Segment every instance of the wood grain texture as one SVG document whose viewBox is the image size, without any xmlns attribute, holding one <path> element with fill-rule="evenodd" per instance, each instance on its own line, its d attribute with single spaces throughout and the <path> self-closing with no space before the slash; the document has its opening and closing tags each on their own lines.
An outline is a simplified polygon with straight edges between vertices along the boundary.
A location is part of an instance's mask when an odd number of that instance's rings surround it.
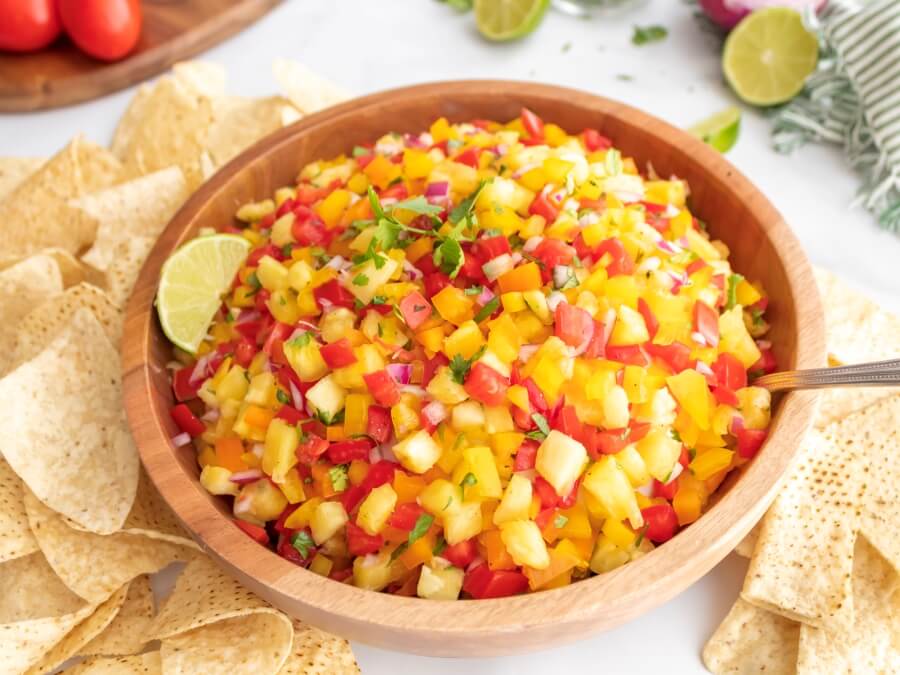
<svg viewBox="0 0 900 675">
<path fill-rule="evenodd" d="M 457 122 L 479 118 L 506 120 L 517 116 L 523 104 L 572 133 L 595 126 L 641 164 L 651 159 L 660 175 L 675 174 L 690 181 L 692 208 L 731 249 L 735 268 L 751 278 L 761 280 L 770 294 L 771 338 L 780 365 L 797 369 L 825 364 L 822 312 L 811 269 L 794 235 L 770 202 L 721 155 L 674 127 L 630 107 L 586 93 L 544 85 L 496 81 L 472 81 L 420 85 L 363 97 L 308 117 L 262 141 L 222 169 L 190 199 L 164 232 L 143 270 L 127 310 L 123 359 L 126 409 L 145 466 L 162 495 L 205 549 L 240 581 L 289 614 L 344 637 L 391 649 L 440 656 L 495 655 L 537 649 L 572 641 L 618 625 L 667 601 L 701 577 L 730 552 L 767 508 L 813 417 L 815 393 L 791 393 L 776 402 L 769 440 L 743 472 L 727 481 L 708 513 L 669 542 L 636 561 L 609 573 L 559 589 L 517 597 L 482 601 L 435 602 L 375 593 L 332 581 L 295 566 L 241 535 L 229 521 L 226 504 L 202 491 L 192 448 L 174 449 L 168 440 L 178 432 L 167 413 L 173 401 L 164 367 L 171 349 L 160 331 L 152 305 L 160 267 L 173 250 L 203 227 L 217 228 L 232 222 L 236 206 L 271 194 L 276 187 L 292 183 L 299 169 L 312 159 L 327 158 L 391 131 L 412 132 L 424 129 L 441 114 Z"/>
<path fill-rule="evenodd" d="M 140 40 L 134 52 L 124 60 L 113 63 L 100 62 L 82 53 L 65 37 L 44 51 L 24 55 L 0 53 L 0 112 L 23 112 L 60 107 L 99 97 L 139 82 L 165 70 L 174 64 L 213 46 L 254 22 L 282 0 L 142 0 L 143 24 Z"/>
</svg>

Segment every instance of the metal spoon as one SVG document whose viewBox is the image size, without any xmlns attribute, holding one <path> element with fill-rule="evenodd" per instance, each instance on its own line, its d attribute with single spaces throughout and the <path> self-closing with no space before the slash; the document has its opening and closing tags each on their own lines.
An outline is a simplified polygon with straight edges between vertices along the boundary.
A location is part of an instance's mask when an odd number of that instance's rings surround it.
<svg viewBox="0 0 900 675">
<path fill-rule="evenodd" d="M 900 386 L 900 358 L 884 361 L 844 366 L 780 372 L 762 376 L 753 381 L 753 385 L 765 388 L 772 392 L 799 389 L 814 389 L 840 387 L 863 387 Z"/>
</svg>

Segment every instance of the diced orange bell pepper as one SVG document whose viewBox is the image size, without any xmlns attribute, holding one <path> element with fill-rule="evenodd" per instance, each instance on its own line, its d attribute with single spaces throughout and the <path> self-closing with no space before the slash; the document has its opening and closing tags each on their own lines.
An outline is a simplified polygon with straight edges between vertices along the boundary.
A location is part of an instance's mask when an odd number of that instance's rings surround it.
<svg viewBox="0 0 900 675">
<path fill-rule="evenodd" d="M 329 473 L 329 466 L 323 463 L 315 463 L 311 468 L 311 473 L 313 480 L 313 484 L 317 491 L 322 497 L 327 498 L 331 497 L 338 493 L 334 488 Z"/>
<path fill-rule="evenodd" d="M 348 478 L 352 486 L 353 485 L 358 485 L 362 483 L 369 471 L 369 465 L 367 462 L 359 460 L 352 460 L 348 469 Z"/>
<path fill-rule="evenodd" d="M 502 293 L 535 290 L 541 288 L 542 283 L 540 270 L 537 264 L 532 262 L 518 266 L 502 275 L 497 279 Z"/>
<path fill-rule="evenodd" d="M 240 458 L 244 451 L 244 447 L 242 441 L 236 437 L 216 438 L 215 445 L 216 464 L 233 472 L 242 471 L 247 469 L 247 464 Z"/>
<path fill-rule="evenodd" d="M 246 410 L 244 420 L 245 418 L 246 423 L 259 429 L 265 429 L 271 421 L 274 414 L 272 411 L 255 405 L 251 405 Z"/>
<path fill-rule="evenodd" d="M 387 543 L 401 543 L 407 541 L 409 536 L 409 532 L 395 528 L 389 525 L 385 525 L 380 532 L 380 534 Z"/>
<path fill-rule="evenodd" d="M 426 255 L 431 253 L 433 249 L 433 239 L 426 237 L 422 237 L 417 239 L 405 249 L 406 253 L 406 259 L 413 263 L 414 263 Z"/>
<path fill-rule="evenodd" d="M 397 495 L 398 503 L 406 503 L 415 502 L 420 492 L 425 488 L 426 482 L 422 477 L 410 475 L 402 471 L 396 471 L 392 486 Z"/>
<path fill-rule="evenodd" d="M 479 534 L 479 540 L 484 547 L 486 559 L 491 570 L 502 570 L 515 569 L 516 565 L 513 559 L 502 542 L 500 529 L 493 529 Z"/>
<path fill-rule="evenodd" d="M 394 164 L 383 155 L 378 154 L 365 168 L 363 171 L 373 185 L 380 189 L 385 189 L 394 180 L 400 176 L 402 170 L 400 166 Z"/>
<path fill-rule="evenodd" d="M 412 569 L 421 564 L 430 562 L 433 556 L 433 550 L 435 543 L 435 538 L 430 532 L 413 542 L 398 558 L 407 569 Z"/>
<path fill-rule="evenodd" d="M 683 486 L 678 489 L 673 500 L 673 507 L 676 513 L 678 519 L 679 525 L 683 526 L 694 522 L 700 517 L 702 508 L 702 499 L 700 494 L 695 490 L 687 486 Z"/>
<path fill-rule="evenodd" d="M 581 561 L 569 551 L 570 545 L 564 546 L 562 541 L 561 544 L 550 550 L 550 564 L 547 568 L 539 570 L 528 567 L 522 568 L 529 581 L 529 587 L 533 590 L 546 587 L 554 580 L 572 570 Z"/>
</svg>

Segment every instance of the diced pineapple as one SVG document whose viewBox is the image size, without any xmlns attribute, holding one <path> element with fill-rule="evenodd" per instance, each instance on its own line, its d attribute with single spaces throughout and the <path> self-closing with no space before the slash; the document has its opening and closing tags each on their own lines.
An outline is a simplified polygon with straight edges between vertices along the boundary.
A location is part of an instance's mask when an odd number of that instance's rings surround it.
<svg viewBox="0 0 900 675">
<path fill-rule="evenodd" d="M 306 499 L 306 495 L 304 487 L 303 479 L 296 468 L 291 468 L 285 475 L 284 480 L 278 484 L 290 504 L 296 504 L 302 502 Z"/>
<path fill-rule="evenodd" d="M 319 326 L 322 340 L 327 344 L 333 343 L 345 337 L 355 327 L 356 315 L 350 310 L 343 307 L 336 307 L 324 314 L 319 322 Z"/>
<path fill-rule="evenodd" d="M 484 423 L 485 431 L 490 434 L 496 434 L 500 433 L 511 432 L 515 430 L 515 426 L 508 407 L 504 405 L 498 406 L 484 406 L 484 413 L 485 422 Z"/>
<path fill-rule="evenodd" d="M 319 553 L 317 553 L 314 557 L 310 564 L 309 569 L 312 572 L 326 577 L 330 574 L 333 568 L 333 561 L 326 556 Z"/>
<path fill-rule="evenodd" d="M 201 485 L 210 493 L 216 495 L 237 495 L 239 492 L 239 486 L 230 480 L 232 472 L 223 467 L 215 466 L 211 464 L 207 464 L 201 471 L 200 478 Z"/>
<path fill-rule="evenodd" d="M 767 428 L 770 420 L 771 396 L 768 390 L 758 387 L 750 387 L 740 388 L 736 393 L 739 401 L 739 409 L 743 418 L 745 428 L 759 430 Z"/>
<path fill-rule="evenodd" d="M 251 378 L 247 392 L 244 397 L 244 402 L 262 406 L 269 406 L 273 405 L 275 397 L 275 377 L 273 373 L 269 372 L 260 372 Z"/>
<path fill-rule="evenodd" d="M 346 511 L 342 503 L 335 501 L 324 501 L 318 505 L 310 520 L 310 527 L 313 539 L 318 546 L 336 534 L 339 530 L 345 526 L 349 519 Z"/>
<path fill-rule="evenodd" d="M 306 396 L 307 400 L 318 412 L 333 418 L 344 406 L 346 395 L 346 390 L 336 383 L 332 373 L 321 379 L 307 391 Z"/>
<path fill-rule="evenodd" d="M 643 458 L 637 449 L 636 444 L 633 443 L 628 445 L 613 456 L 624 470 L 633 486 L 638 487 L 648 484 L 651 477 L 646 464 Z"/>
<path fill-rule="evenodd" d="M 437 567 L 432 565 L 422 565 L 417 587 L 417 594 L 419 598 L 438 600 L 457 600 L 461 590 L 464 577 L 464 571 L 456 567 Z"/>
<path fill-rule="evenodd" d="M 297 464 L 298 460 L 295 452 L 299 443 L 298 431 L 282 419 L 274 418 L 270 422 L 266 432 L 264 450 L 262 460 L 262 468 L 265 473 L 269 474 L 276 483 L 283 482 L 288 471 Z"/>
<path fill-rule="evenodd" d="M 619 385 L 613 385 L 609 390 L 603 400 L 603 410 L 604 426 L 609 429 L 620 429 L 626 427 L 630 421 L 628 397 L 623 387 Z"/>
<path fill-rule="evenodd" d="M 710 428 L 710 417 L 714 403 L 705 377 L 694 369 L 687 369 L 677 374 L 666 378 L 666 383 L 675 399 L 702 431 Z"/>
<path fill-rule="evenodd" d="M 355 586 L 368 590 L 380 591 L 388 585 L 394 578 L 394 564 L 390 558 L 390 553 L 384 552 L 355 558 L 353 564 L 353 582 Z"/>
<path fill-rule="evenodd" d="M 493 515 L 493 523 L 498 526 L 506 522 L 528 519 L 532 498 L 532 482 L 520 474 L 514 474 L 510 479 L 499 505 Z"/>
<path fill-rule="evenodd" d="M 426 430 L 422 429 L 395 445 L 393 451 L 402 466 L 413 473 L 424 473 L 433 467 L 441 455 L 442 451 L 440 447 Z"/>
<path fill-rule="evenodd" d="M 660 482 L 666 483 L 681 453 L 682 444 L 670 436 L 667 430 L 662 427 L 654 427 L 636 444 L 637 451 L 643 459 L 650 474 Z"/>
<path fill-rule="evenodd" d="M 515 564 L 530 567 L 536 569 L 546 569 L 550 564 L 550 557 L 540 529 L 534 521 L 528 520 L 517 520 L 504 523 L 500 527 L 502 541 Z"/>
<path fill-rule="evenodd" d="M 470 359 L 484 344 L 484 338 L 477 324 L 474 321 L 470 320 L 464 322 L 452 333 L 444 340 L 443 351 L 448 358 L 452 360 L 454 356 L 458 354 L 466 359 Z"/>
<path fill-rule="evenodd" d="M 649 334 L 642 315 L 627 305 L 623 304 L 618 307 L 616 320 L 608 343 L 613 346 L 621 346 L 641 344 L 649 340 Z"/>
<path fill-rule="evenodd" d="M 218 384 L 214 388 L 216 399 L 218 402 L 216 407 L 221 407 L 227 400 L 242 400 L 248 391 L 249 385 L 248 381 L 245 375 L 245 369 L 238 365 L 233 365 L 227 372 Z"/>
<path fill-rule="evenodd" d="M 436 479 L 426 486 L 418 496 L 417 501 L 424 509 L 437 518 L 442 519 L 449 513 L 455 510 L 461 503 L 461 491 L 459 487 L 444 479 Z"/>
<path fill-rule="evenodd" d="M 364 304 L 369 304 L 381 287 L 388 282 L 393 274 L 398 268 L 398 263 L 391 258 L 383 256 L 380 269 L 371 259 L 360 265 L 354 267 L 342 281 L 342 285 Z"/>
<path fill-rule="evenodd" d="M 745 368 L 749 368 L 761 358 L 761 352 L 744 324 L 741 305 L 737 305 L 719 316 L 719 324 L 720 341 L 718 346 L 719 354 L 729 352 L 740 360 Z"/>
<path fill-rule="evenodd" d="M 245 514 L 261 522 L 265 522 L 276 519 L 288 504 L 287 500 L 281 490 L 266 479 L 261 479 L 242 487 L 234 505 L 236 515 Z"/>
<path fill-rule="evenodd" d="M 523 299 L 526 305 L 544 325 L 550 325 L 553 321 L 553 312 L 550 311 L 547 301 L 547 299 L 542 290 L 529 290 L 522 293 Z"/>
<path fill-rule="evenodd" d="M 298 260 L 291 265 L 288 276 L 288 282 L 291 288 L 299 293 L 308 287 L 312 279 L 313 271 L 310 265 L 304 260 Z"/>
<path fill-rule="evenodd" d="M 270 291 L 274 291 L 287 289 L 289 285 L 289 273 L 287 268 L 281 263 L 270 256 L 266 255 L 260 259 L 256 274 L 259 281 L 263 288 Z"/>
<path fill-rule="evenodd" d="M 446 405 L 453 405 L 461 403 L 467 399 L 468 395 L 463 386 L 455 381 L 450 370 L 447 366 L 441 366 L 436 372 L 434 376 L 428 384 L 426 390 L 435 399 Z"/>
<path fill-rule="evenodd" d="M 270 237 L 273 244 L 280 247 L 293 243 L 296 241 L 293 235 L 293 226 L 295 219 L 295 215 L 290 212 L 283 215 L 275 221 L 272 227 Z"/>
<path fill-rule="evenodd" d="M 445 541 L 451 546 L 476 536 L 482 531 L 483 521 L 481 503 L 477 501 L 461 503 L 454 508 L 449 509 L 443 513 L 443 524 Z"/>
<path fill-rule="evenodd" d="M 502 494 L 502 487 L 494 458 L 490 448 L 482 446 L 464 448 L 463 453 L 463 459 L 468 469 L 474 476 L 477 482 L 470 491 L 481 498 L 490 499 L 499 499 Z"/>
<path fill-rule="evenodd" d="M 321 355 L 319 345 L 308 335 L 286 341 L 283 346 L 284 353 L 291 367 L 303 382 L 313 382 L 321 378 L 328 372 L 328 368 Z"/>
<path fill-rule="evenodd" d="M 451 418 L 451 423 L 454 429 L 459 431 L 471 429 L 476 429 L 484 427 L 485 423 L 485 415 L 482 405 L 476 401 L 468 400 L 457 405 L 452 409 Z"/>
<path fill-rule="evenodd" d="M 390 483 L 386 483 L 372 490 L 360 505 L 357 517 L 357 525 L 372 536 L 379 533 L 391 515 L 397 503 L 397 495 Z"/>
<path fill-rule="evenodd" d="M 627 563 L 630 559 L 629 553 L 621 549 L 607 537 L 602 534 L 598 538 L 590 562 L 590 570 L 597 574 L 602 574 L 613 570 Z"/>
<path fill-rule="evenodd" d="M 593 497 L 597 499 L 610 517 L 620 520 L 628 519 L 634 529 L 643 526 L 643 518 L 639 509 L 633 488 L 626 473 L 612 456 L 605 456 L 591 466 L 586 473 L 582 485 Z"/>
<path fill-rule="evenodd" d="M 578 441 L 554 429 L 544 440 L 537 451 L 535 467 L 538 473 L 552 485 L 558 494 L 563 497 L 567 496 L 571 490 L 576 480 L 583 470 L 588 457 L 585 447 Z"/>
</svg>

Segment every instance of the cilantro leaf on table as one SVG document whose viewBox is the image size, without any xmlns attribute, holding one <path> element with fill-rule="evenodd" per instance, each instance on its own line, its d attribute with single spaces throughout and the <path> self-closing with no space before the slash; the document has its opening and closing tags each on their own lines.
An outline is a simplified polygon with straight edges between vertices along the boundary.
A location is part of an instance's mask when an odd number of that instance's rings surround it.
<svg viewBox="0 0 900 675">
<path fill-rule="evenodd" d="M 631 41 L 635 46 L 640 46 L 665 39 L 668 35 L 668 31 L 665 27 L 657 25 L 643 27 L 635 26 Z"/>
</svg>

